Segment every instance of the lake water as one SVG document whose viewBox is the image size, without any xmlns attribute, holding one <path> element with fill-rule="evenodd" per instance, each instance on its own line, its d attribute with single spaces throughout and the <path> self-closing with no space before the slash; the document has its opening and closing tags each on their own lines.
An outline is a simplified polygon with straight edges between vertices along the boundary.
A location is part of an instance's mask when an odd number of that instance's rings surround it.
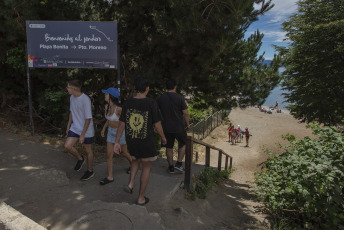
<svg viewBox="0 0 344 230">
<path fill-rule="evenodd" d="M 277 87 L 273 89 L 263 105 L 266 106 L 275 106 L 277 100 L 280 110 L 281 109 L 286 109 L 285 107 L 290 104 L 286 102 L 284 102 L 285 100 L 284 96 L 281 94 L 287 92 L 282 90 L 281 86 L 277 86 Z"/>
</svg>

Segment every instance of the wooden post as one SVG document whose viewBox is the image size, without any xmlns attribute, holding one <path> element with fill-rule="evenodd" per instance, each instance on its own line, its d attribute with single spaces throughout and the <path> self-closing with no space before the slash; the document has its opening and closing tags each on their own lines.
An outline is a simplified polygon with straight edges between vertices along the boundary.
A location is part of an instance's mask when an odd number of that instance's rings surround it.
<svg viewBox="0 0 344 230">
<path fill-rule="evenodd" d="M 221 171 L 222 159 L 222 151 L 219 151 L 218 160 L 218 170 Z"/>
<path fill-rule="evenodd" d="M 225 165 L 225 170 L 228 170 L 228 156 L 226 156 Z"/>
<path fill-rule="evenodd" d="M 232 170 L 232 157 L 230 157 L 230 170 Z"/>
<path fill-rule="evenodd" d="M 208 146 L 206 146 L 206 156 L 205 163 L 206 167 L 210 167 L 210 147 Z"/>
<path fill-rule="evenodd" d="M 191 173 L 192 155 L 192 150 L 193 146 L 192 142 L 192 138 L 191 136 L 187 136 L 186 140 L 185 155 L 185 170 L 184 185 L 184 189 L 186 189 L 188 193 L 190 191 L 192 186 L 191 183 Z"/>
</svg>

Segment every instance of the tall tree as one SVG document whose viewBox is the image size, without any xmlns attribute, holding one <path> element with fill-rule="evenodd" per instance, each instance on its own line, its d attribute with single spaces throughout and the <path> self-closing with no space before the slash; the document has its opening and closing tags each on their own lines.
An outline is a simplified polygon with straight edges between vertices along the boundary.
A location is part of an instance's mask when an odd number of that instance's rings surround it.
<svg viewBox="0 0 344 230">
<path fill-rule="evenodd" d="M 265 57 L 257 55 L 262 43 L 263 34 L 258 31 L 245 40 L 244 35 L 252 22 L 258 20 L 258 16 L 268 11 L 272 6 L 271 0 L 226 0 L 222 1 L 204 0 L 175 0 L 135 1 L 119 0 L 115 1 L 103 0 L 5 0 L 0 3 L 0 21 L 3 25 L 0 29 L 0 63 L 4 74 L 0 81 L 0 87 L 13 90 L 25 100 L 25 43 L 25 20 L 96 21 L 117 21 L 121 60 L 121 76 L 122 94 L 125 99 L 134 91 L 133 80 L 140 74 L 148 74 L 152 83 L 152 97 L 158 96 L 164 89 L 164 83 L 167 78 L 175 78 L 180 81 L 178 89 L 185 93 L 194 101 L 202 101 L 205 106 L 211 105 L 218 108 L 243 107 L 262 102 L 278 82 L 278 57 L 269 66 L 261 64 Z M 66 79 L 77 78 L 84 82 L 84 91 L 89 94 L 94 102 L 96 115 L 100 110 L 103 99 L 100 89 L 115 84 L 115 71 L 83 69 L 32 69 L 32 87 L 34 107 L 41 115 L 55 119 L 57 124 L 62 118 L 62 111 L 67 111 L 64 91 Z M 255 9 L 254 4 L 258 4 L 261 8 Z"/>
<path fill-rule="evenodd" d="M 283 74 L 283 87 L 291 93 L 286 95 L 287 101 L 291 103 L 290 109 L 293 116 L 305 122 L 310 122 L 314 120 L 327 124 L 332 124 L 340 122 L 344 117 L 344 53 L 344 4 L 342 0 L 305 0 L 298 3 L 298 12 L 287 21 L 283 23 L 283 29 L 287 32 L 287 36 L 291 42 L 289 48 L 284 50 L 280 48 L 281 54 L 284 58 L 286 69 Z"/>
<path fill-rule="evenodd" d="M 195 100 L 203 100 L 205 104 L 221 108 L 237 106 L 245 107 L 260 102 L 266 98 L 270 91 L 279 82 L 278 69 L 278 62 L 274 61 L 271 66 L 262 66 L 263 57 L 257 57 L 263 35 L 258 31 L 248 39 L 244 40 L 244 35 L 251 23 L 257 20 L 257 16 L 265 12 L 271 8 L 271 1 L 235 0 L 220 1 L 180 0 L 178 1 L 141 1 L 140 3 L 127 1 L 119 1 L 120 14 L 117 12 L 114 18 L 119 21 L 119 36 L 121 48 L 123 77 L 128 89 L 135 75 L 145 72 L 153 81 L 153 89 L 162 89 L 166 78 L 176 78 L 179 82 L 179 89 L 186 92 Z M 258 10 L 253 9 L 254 3 L 260 4 L 262 8 Z M 156 90 L 158 94 L 162 91 Z"/>
</svg>

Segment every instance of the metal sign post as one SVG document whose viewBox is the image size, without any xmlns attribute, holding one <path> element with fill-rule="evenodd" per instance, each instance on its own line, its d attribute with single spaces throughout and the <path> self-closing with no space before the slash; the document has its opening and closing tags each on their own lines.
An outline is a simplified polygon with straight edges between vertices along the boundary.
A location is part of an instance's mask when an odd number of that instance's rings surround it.
<svg viewBox="0 0 344 230">
<path fill-rule="evenodd" d="M 26 53 L 26 59 L 27 63 L 26 67 L 27 73 L 27 78 L 28 94 L 29 111 L 30 121 L 30 130 L 32 137 L 34 134 L 34 127 L 33 120 L 32 107 L 32 103 L 31 86 L 31 82 L 29 68 L 28 64 L 27 47 L 25 47 Z"/>
</svg>

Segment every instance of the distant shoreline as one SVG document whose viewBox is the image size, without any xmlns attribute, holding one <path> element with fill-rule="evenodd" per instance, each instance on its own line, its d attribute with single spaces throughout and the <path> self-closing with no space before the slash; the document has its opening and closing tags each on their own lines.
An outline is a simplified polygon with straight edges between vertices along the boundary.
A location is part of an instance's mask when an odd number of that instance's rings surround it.
<svg viewBox="0 0 344 230">
<path fill-rule="evenodd" d="M 289 110 L 288 110 L 284 108 L 277 108 L 282 110 L 280 111 L 285 114 L 291 115 Z M 264 105 L 260 107 L 263 107 L 261 108 L 269 109 L 270 106 Z M 272 113 L 277 113 L 275 108 L 274 110 L 273 108 Z"/>
</svg>

